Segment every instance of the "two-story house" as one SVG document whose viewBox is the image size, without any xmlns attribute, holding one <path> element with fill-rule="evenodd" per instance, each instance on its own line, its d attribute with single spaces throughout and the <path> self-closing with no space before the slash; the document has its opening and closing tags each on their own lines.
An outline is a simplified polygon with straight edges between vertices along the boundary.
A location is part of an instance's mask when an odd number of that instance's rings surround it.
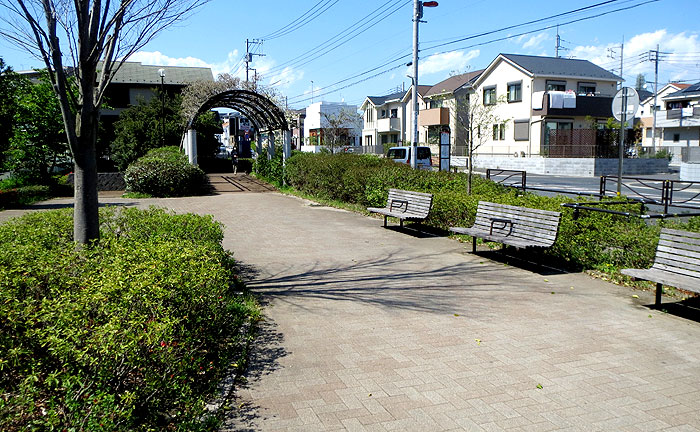
<svg viewBox="0 0 700 432">
<path fill-rule="evenodd" d="M 331 102 L 321 101 L 309 105 L 305 110 L 303 126 L 303 141 L 305 145 L 300 150 L 314 152 L 319 150 L 323 145 L 354 146 L 359 145 L 359 122 L 357 110 L 357 106 L 341 102 Z"/>
<path fill-rule="evenodd" d="M 700 83 L 694 84 L 669 83 L 660 90 L 656 97 L 656 110 L 653 106 L 654 97 L 649 97 L 640 103 L 639 115 L 643 129 L 642 145 L 646 148 L 656 147 L 657 151 L 660 147 L 679 147 L 700 146 Z M 652 140 L 654 125 L 654 111 L 656 111 L 656 122 L 655 127 L 656 140 Z M 674 152 L 679 157 L 681 152 Z"/>
<path fill-rule="evenodd" d="M 482 74 L 483 69 L 471 72 L 452 76 L 432 86 L 423 96 L 425 108 L 419 111 L 419 121 L 421 142 L 435 145 L 439 144 L 440 134 L 444 132 L 449 133 L 452 154 L 459 155 L 464 155 L 464 145 L 466 138 L 466 128 L 462 126 L 466 119 L 458 114 L 466 109 L 466 96 L 473 91 L 473 83 Z"/>
<path fill-rule="evenodd" d="M 496 106 L 494 112 L 501 122 L 483 126 L 480 132 L 488 135 L 475 154 L 498 156 L 547 156 L 550 138 L 556 135 L 556 131 L 567 131 L 592 128 L 592 123 L 602 123 L 612 115 L 611 103 L 622 78 L 588 61 L 562 58 L 507 54 L 499 54 L 473 83 L 474 96 L 470 102 Z"/>
<path fill-rule="evenodd" d="M 362 142 L 364 146 L 368 146 L 380 144 L 384 145 L 391 144 L 398 144 L 405 140 L 407 127 L 406 114 L 406 107 L 402 100 L 406 93 L 402 91 L 383 96 L 367 96 L 359 109 L 364 112 L 363 117 Z"/>
</svg>

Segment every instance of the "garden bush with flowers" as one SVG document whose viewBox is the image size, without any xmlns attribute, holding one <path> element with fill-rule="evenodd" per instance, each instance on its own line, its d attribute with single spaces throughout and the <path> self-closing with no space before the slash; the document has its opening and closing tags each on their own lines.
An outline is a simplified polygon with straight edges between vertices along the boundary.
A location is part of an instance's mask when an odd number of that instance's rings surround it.
<svg viewBox="0 0 700 432">
<path fill-rule="evenodd" d="M 99 244 L 76 249 L 72 236 L 72 213 L 70 209 L 32 213 L 0 225 L 0 399 L 0 431 L 48 430 L 69 431 L 214 430 L 217 416 L 207 415 L 205 404 L 233 363 L 243 365 L 250 325 L 259 318 L 259 307 L 237 279 L 233 258 L 222 246 L 223 227 L 209 217 L 189 214 L 177 215 L 155 207 L 148 210 L 101 208 L 101 238 Z"/>
</svg>

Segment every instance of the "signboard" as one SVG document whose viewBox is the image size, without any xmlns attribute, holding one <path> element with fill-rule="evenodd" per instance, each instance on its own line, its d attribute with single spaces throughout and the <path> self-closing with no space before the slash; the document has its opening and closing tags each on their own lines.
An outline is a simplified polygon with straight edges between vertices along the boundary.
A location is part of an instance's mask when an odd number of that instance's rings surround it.
<svg viewBox="0 0 700 432">
<path fill-rule="evenodd" d="M 250 123 L 248 119 L 242 118 L 240 120 L 240 129 L 241 129 L 247 132 L 250 130 Z"/>
<path fill-rule="evenodd" d="M 639 106 L 640 101 L 638 94 L 634 88 L 624 87 L 618 91 L 614 97 L 612 103 L 612 112 L 616 120 L 622 122 L 624 116 L 625 120 L 633 118 Z M 625 108 L 623 111 L 623 105 Z"/>
<path fill-rule="evenodd" d="M 450 133 L 442 131 L 440 135 L 440 171 L 449 171 L 450 161 Z"/>
</svg>

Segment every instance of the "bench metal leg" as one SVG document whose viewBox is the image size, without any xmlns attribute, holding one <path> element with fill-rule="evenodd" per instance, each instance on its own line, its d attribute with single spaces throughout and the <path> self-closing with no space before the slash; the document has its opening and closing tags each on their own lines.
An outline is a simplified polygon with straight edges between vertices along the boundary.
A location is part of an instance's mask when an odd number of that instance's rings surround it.
<svg viewBox="0 0 700 432">
<path fill-rule="evenodd" d="M 476 237 L 472 237 L 473 243 L 473 248 L 472 252 L 475 253 L 476 253 L 477 238 Z"/>
<path fill-rule="evenodd" d="M 387 220 L 388 216 L 385 215 L 384 218 L 384 227 L 387 227 Z"/>
<path fill-rule="evenodd" d="M 656 286 L 655 306 L 657 306 L 657 307 L 661 305 L 661 298 L 663 290 L 663 284 L 661 283 L 657 283 Z"/>
<path fill-rule="evenodd" d="M 399 221 L 400 219 L 400 228 L 403 228 L 403 219 L 400 218 Z"/>
</svg>

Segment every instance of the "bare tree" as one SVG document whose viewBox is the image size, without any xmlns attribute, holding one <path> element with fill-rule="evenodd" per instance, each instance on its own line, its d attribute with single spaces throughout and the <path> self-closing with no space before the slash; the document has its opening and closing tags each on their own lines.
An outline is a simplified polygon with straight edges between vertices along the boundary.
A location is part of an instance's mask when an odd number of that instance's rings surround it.
<svg viewBox="0 0 700 432">
<path fill-rule="evenodd" d="M 124 61 L 154 38 L 160 31 L 184 19 L 209 0 L 0 0 L 0 6 L 5 12 L 1 18 L 0 35 L 43 61 L 48 70 L 54 92 L 59 100 L 68 142 L 74 161 L 74 240 L 80 245 L 99 239 L 96 152 L 95 148 L 99 119 L 99 110 L 107 87 Z M 75 75 L 77 86 L 76 98 L 69 90 L 69 75 Z"/>
<path fill-rule="evenodd" d="M 501 134 L 501 128 L 505 128 L 507 121 L 501 118 L 497 113 L 497 108 L 506 101 L 501 98 L 490 104 L 484 104 L 477 93 L 466 92 L 455 96 L 452 114 L 455 118 L 456 132 L 456 144 L 462 143 L 466 148 L 467 153 L 468 177 L 467 193 L 471 194 L 472 187 L 473 157 L 476 150 L 485 143 L 491 140 L 493 132 Z"/>
<path fill-rule="evenodd" d="M 345 108 L 341 108 L 337 113 L 322 113 L 321 124 L 322 140 L 319 144 L 327 146 L 333 154 L 337 146 L 347 145 L 350 141 L 352 132 L 361 121 L 361 117 L 350 109 Z"/>
</svg>

